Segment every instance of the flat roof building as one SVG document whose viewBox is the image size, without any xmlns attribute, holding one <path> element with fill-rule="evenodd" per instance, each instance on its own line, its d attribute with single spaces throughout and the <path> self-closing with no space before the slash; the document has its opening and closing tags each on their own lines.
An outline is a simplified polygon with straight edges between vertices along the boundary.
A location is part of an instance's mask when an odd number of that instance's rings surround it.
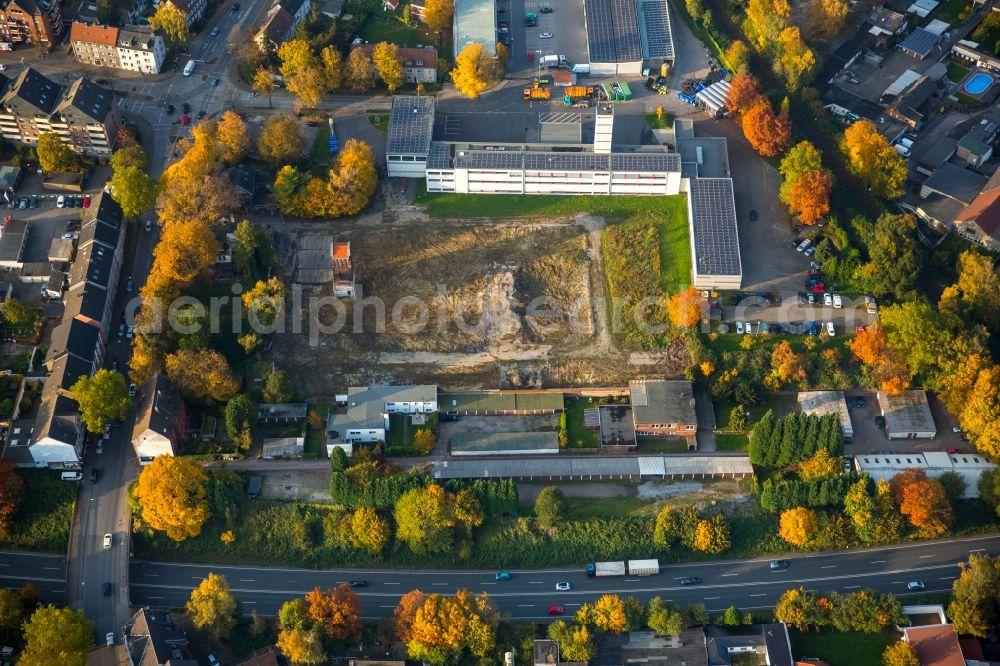
<svg viewBox="0 0 1000 666">
<path fill-rule="evenodd" d="M 495 0 L 457 0 L 454 4 L 453 37 L 454 53 L 456 57 L 467 44 L 482 44 L 485 53 L 495 57 L 497 40 L 496 9 Z"/>
<path fill-rule="evenodd" d="M 937 433 L 936 428 L 925 391 L 921 390 L 906 390 L 897 395 L 891 395 L 883 391 L 876 393 L 881 415 L 885 418 L 885 429 L 888 439 L 933 439 Z"/>
<path fill-rule="evenodd" d="M 564 411 L 564 396 L 561 392 L 545 391 L 523 391 L 499 390 L 497 391 L 477 391 L 442 393 L 439 397 L 439 409 L 446 414 L 491 416 L 498 415 L 515 415 L 554 414 Z"/>
<path fill-rule="evenodd" d="M 497 455 L 519 455 L 558 454 L 560 449 L 557 432 L 512 432 L 510 433 L 465 433 L 452 436 L 450 442 L 450 451 L 453 456 Z"/>
<path fill-rule="evenodd" d="M 896 453 L 862 454 L 854 457 L 854 466 L 859 473 L 867 473 L 871 478 L 889 480 L 898 473 L 907 469 L 923 469 L 928 477 L 937 478 L 950 471 L 958 474 L 967 482 L 963 498 L 975 498 L 980 496 L 978 484 L 983 472 L 996 470 L 996 466 L 982 455 L 962 453 L 950 454 L 943 452 L 926 452 L 922 453 Z"/>
<path fill-rule="evenodd" d="M 390 114 L 386 148 L 387 172 L 390 177 L 424 177 L 430 149 L 434 122 L 434 101 L 432 97 L 394 96 Z"/>
<path fill-rule="evenodd" d="M 693 435 L 697 428 L 697 418 L 692 383 L 685 380 L 636 380 L 630 382 L 629 389 L 631 408 L 635 435 L 640 436 L 682 436 Z"/>
<path fill-rule="evenodd" d="M 853 428 L 850 417 L 850 412 L 843 391 L 800 391 L 797 396 L 800 409 L 804 414 L 815 415 L 821 417 L 831 413 L 837 413 L 840 420 L 845 441 L 851 441 L 853 437 Z"/>
<path fill-rule="evenodd" d="M 601 455 L 575 456 L 563 454 L 555 457 L 538 456 L 525 465 L 524 460 L 466 457 L 433 463 L 432 474 L 435 479 L 468 479 L 483 478 L 549 481 L 564 480 L 610 480 L 733 478 L 745 478 L 753 475 L 753 468 L 747 456 L 688 455 L 654 456 L 629 456 Z"/>
<path fill-rule="evenodd" d="M 585 0 L 584 7 L 591 72 L 594 76 L 609 77 L 641 74 L 644 63 L 655 67 L 664 62 L 672 64 L 674 60 L 674 45 L 666 0 Z"/>
<path fill-rule="evenodd" d="M 411 386 L 387 386 L 349 387 L 347 395 L 343 396 L 347 404 L 346 413 L 330 413 L 327 422 L 327 446 L 339 446 L 349 453 L 355 443 L 386 442 L 390 414 L 425 414 L 438 412 L 438 390 L 436 385 L 415 385 Z"/>
</svg>

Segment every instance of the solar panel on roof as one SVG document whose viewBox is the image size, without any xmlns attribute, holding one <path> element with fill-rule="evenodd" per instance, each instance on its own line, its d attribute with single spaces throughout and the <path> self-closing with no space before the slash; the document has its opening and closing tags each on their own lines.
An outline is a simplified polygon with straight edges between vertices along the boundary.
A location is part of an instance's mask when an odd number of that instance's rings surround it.
<svg viewBox="0 0 1000 666">
<path fill-rule="evenodd" d="M 391 111 L 387 141 L 387 153 L 426 154 L 429 149 L 433 124 L 433 99 L 425 97 L 394 97 Z"/>
<path fill-rule="evenodd" d="M 611 158 L 612 169 L 616 171 L 657 172 L 680 172 L 681 166 L 680 155 L 675 153 L 612 153 Z"/>
<path fill-rule="evenodd" d="M 614 39 L 614 31 L 612 19 L 611 0 L 585 0 L 586 22 L 591 60 L 597 62 L 613 62 L 617 61 Z"/>
<path fill-rule="evenodd" d="M 617 62 L 628 62 L 641 60 L 641 48 L 639 36 L 637 13 L 635 0 L 611 0 L 612 24 L 614 29 L 617 58 Z"/>
<path fill-rule="evenodd" d="M 741 275 L 741 265 L 732 183 L 731 179 L 725 178 L 698 179 L 691 181 L 689 194 L 693 211 L 693 219 L 692 224 L 694 233 L 697 273 L 704 275 Z"/>
<path fill-rule="evenodd" d="M 641 4 L 641 11 L 648 58 L 657 58 L 672 59 L 674 55 L 673 43 L 668 13 L 664 0 L 644 0 Z"/>
</svg>

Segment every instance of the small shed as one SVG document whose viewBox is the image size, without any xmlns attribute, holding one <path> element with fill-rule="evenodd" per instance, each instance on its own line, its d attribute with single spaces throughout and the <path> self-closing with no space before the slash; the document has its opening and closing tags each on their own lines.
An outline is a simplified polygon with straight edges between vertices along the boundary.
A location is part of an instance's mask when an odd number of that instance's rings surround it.
<svg viewBox="0 0 1000 666">
<path fill-rule="evenodd" d="M 0 189 L 5 190 L 15 190 L 20 183 L 23 173 L 22 168 L 13 166 L 0 166 Z"/>
<path fill-rule="evenodd" d="M 831 413 L 838 414 L 843 431 L 844 441 L 849 443 L 853 438 L 853 429 L 850 417 L 850 412 L 843 391 L 800 391 L 797 396 L 800 409 L 804 414 L 815 415 L 821 417 Z"/>
<path fill-rule="evenodd" d="M 922 390 L 906 390 L 897 395 L 891 395 L 883 391 L 876 393 L 881 415 L 884 417 L 886 434 L 889 439 L 933 439 L 937 433 L 935 423 L 930 408 L 926 393 Z"/>
<path fill-rule="evenodd" d="M 52 239 L 47 257 L 50 262 L 68 262 L 72 261 L 74 249 L 74 242 L 71 238 L 57 237 Z"/>
</svg>

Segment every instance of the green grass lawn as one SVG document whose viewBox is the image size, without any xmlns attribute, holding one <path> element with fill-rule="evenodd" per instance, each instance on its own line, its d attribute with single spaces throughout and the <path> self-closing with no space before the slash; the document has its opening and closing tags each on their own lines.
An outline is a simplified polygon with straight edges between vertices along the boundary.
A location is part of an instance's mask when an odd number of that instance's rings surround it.
<svg viewBox="0 0 1000 666">
<path fill-rule="evenodd" d="M 330 164 L 331 160 L 328 143 L 330 135 L 329 123 L 320 123 L 320 124 L 310 151 L 310 158 L 315 164 L 322 165 L 326 165 Z"/>
<path fill-rule="evenodd" d="M 731 452 L 746 451 L 749 443 L 747 434 L 715 434 L 716 450 L 718 451 Z"/>
<path fill-rule="evenodd" d="M 958 21 L 959 14 L 966 10 L 971 4 L 966 0 L 948 0 L 942 4 L 936 17 L 949 23 L 953 23 Z"/>
<path fill-rule="evenodd" d="M 771 394 L 761 394 L 757 404 L 750 406 L 750 416 L 747 423 L 753 424 L 769 409 L 773 410 L 776 417 L 780 417 L 795 410 L 796 402 L 795 395 Z M 732 401 L 719 401 L 715 402 L 716 429 L 724 432 L 729 429 L 729 419 L 731 411 L 736 406 Z M 717 444 L 720 438 L 717 434 Z"/>
<path fill-rule="evenodd" d="M 389 115 L 387 112 L 379 111 L 367 111 L 367 119 L 371 125 L 383 133 L 387 133 L 388 129 L 388 123 Z"/>
<path fill-rule="evenodd" d="M 59 472 L 43 469 L 26 469 L 17 471 L 24 480 L 24 495 L 14 516 L 11 527 L 0 541 L 0 547 L 51 552 L 65 552 L 73 519 L 79 484 L 60 480 Z"/>
<path fill-rule="evenodd" d="M 651 129 L 668 129 L 672 127 L 674 120 L 674 115 L 666 112 L 661 120 L 655 112 L 653 113 L 645 113 L 645 118 Z"/>
<path fill-rule="evenodd" d="M 638 452 L 643 453 L 684 453 L 688 451 L 687 444 L 685 440 L 678 438 L 637 437 Z"/>
<path fill-rule="evenodd" d="M 857 632 L 836 632 L 830 631 L 801 633 L 789 628 L 793 654 L 797 658 L 819 658 L 831 666 L 881 666 L 882 662 L 881 656 L 886 647 L 895 641 L 893 637 L 887 633 L 869 634 Z"/>
<path fill-rule="evenodd" d="M 962 92 L 956 92 L 955 95 L 956 98 L 959 103 L 965 106 L 972 107 L 979 107 L 982 103 L 978 100 Z"/>
<path fill-rule="evenodd" d="M 586 196 L 570 197 L 539 195 L 517 195 L 499 196 L 487 194 L 426 193 L 422 181 L 417 193 L 416 202 L 426 206 L 429 216 L 441 218 L 549 216 L 573 216 L 582 212 L 602 216 L 611 220 L 623 220 L 645 215 L 653 216 L 674 215 L 677 209 L 686 210 L 684 196 L 662 197 L 630 196 Z"/>
<path fill-rule="evenodd" d="M 956 83 L 962 80 L 968 73 L 969 69 L 958 63 L 954 62 L 950 62 L 947 66 L 947 72 L 946 74 L 948 79 Z"/>
<path fill-rule="evenodd" d="M 691 256 L 686 203 L 686 198 L 679 197 L 668 197 L 664 203 L 662 216 L 658 219 L 660 234 L 660 269 L 661 287 L 668 293 L 675 293 L 691 283 Z"/>
<path fill-rule="evenodd" d="M 567 397 L 565 402 L 567 419 L 568 448 L 593 447 L 598 447 L 600 444 L 598 431 L 584 427 L 584 410 L 592 406 L 586 399 Z"/>
<path fill-rule="evenodd" d="M 628 516 L 649 516 L 655 513 L 655 503 L 648 500 L 643 500 L 633 496 L 623 496 L 620 497 L 584 498 L 576 497 L 566 497 L 566 518 L 570 520 L 584 520 L 593 518 L 602 519 L 610 519 Z"/>
<path fill-rule="evenodd" d="M 372 44 L 384 41 L 403 47 L 415 47 L 420 45 L 433 43 L 433 39 L 418 28 L 405 25 L 392 15 L 382 16 L 378 14 L 371 14 L 357 32 L 357 36 Z"/>
</svg>

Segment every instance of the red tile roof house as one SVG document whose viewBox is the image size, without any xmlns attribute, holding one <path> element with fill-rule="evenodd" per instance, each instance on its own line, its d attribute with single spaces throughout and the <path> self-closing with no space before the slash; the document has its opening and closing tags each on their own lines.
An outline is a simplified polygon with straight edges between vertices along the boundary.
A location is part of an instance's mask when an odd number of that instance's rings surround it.
<svg viewBox="0 0 1000 666">
<path fill-rule="evenodd" d="M 914 647 L 920 662 L 921 666 L 965 666 L 965 662 L 954 626 L 949 624 L 905 628 L 903 639 Z"/>
</svg>

